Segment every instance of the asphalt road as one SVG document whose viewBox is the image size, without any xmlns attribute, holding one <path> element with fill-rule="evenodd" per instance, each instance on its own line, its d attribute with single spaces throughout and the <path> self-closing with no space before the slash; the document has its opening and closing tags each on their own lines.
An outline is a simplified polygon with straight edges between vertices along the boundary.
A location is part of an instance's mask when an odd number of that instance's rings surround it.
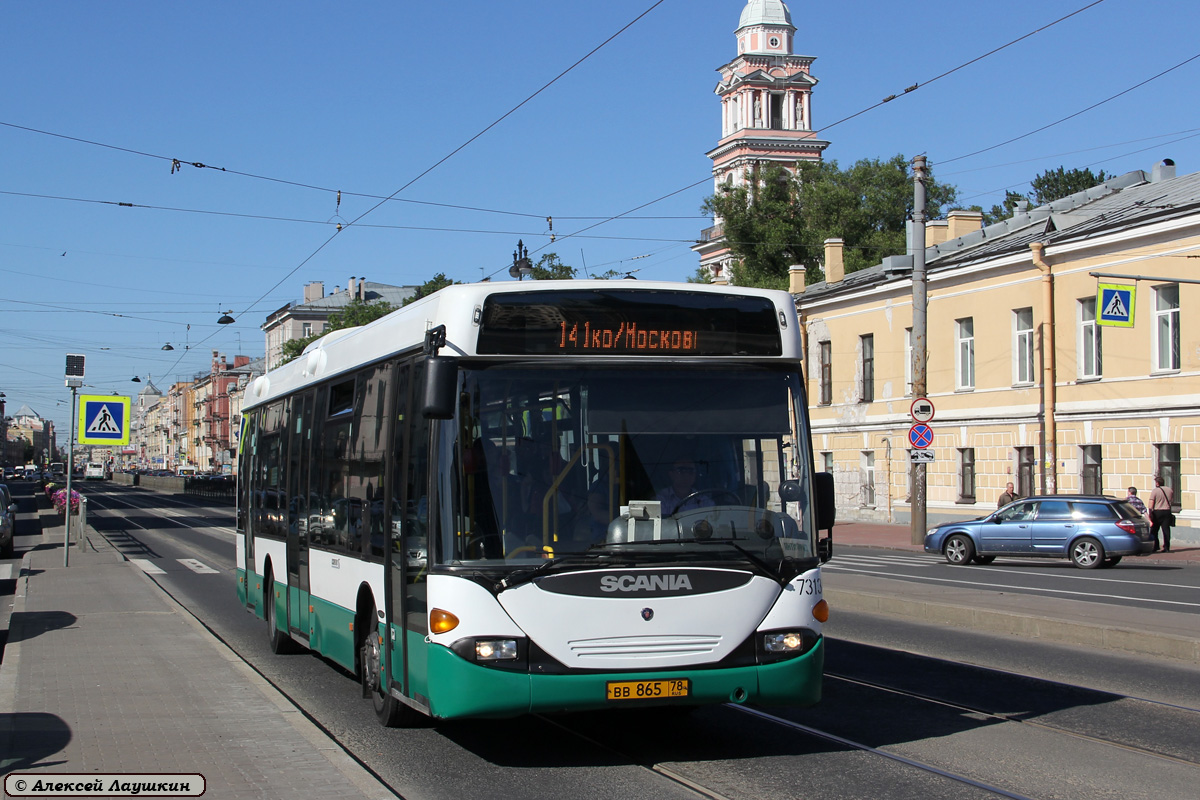
<svg viewBox="0 0 1200 800">
<path fill-rule="evenodd" d="M 412 798 L 524 797 L 931 798 L 1020 797 L 1043 798 L 1192 798 L 1200 781 L 1200 670 L 1142 659 L 863 615 L 840 614 L 828 625 L 825 699 L 814 709 L 712 707 L 684 715 L 627 711 L 430 725 L 405 731 L 379 727 L 353 676 L 313 655 L 272 656 L 267 649 L 265 626 L 236 603 L 230 509 L 206 508 L 188 500 L 99 483 L 83 487 L 90 499 L 89 521 L 179 601 L 401 796 Z M 1044 561 L 1026 565 L 971 568 L 971 577 L 987 575 L 979 591 L 1086 591 L 1152 604 L 1194 594 L 1195 575 L 1185 568 L 1146 583 L 1163 585 L 1078 584 L 1078 577 Z M 960 570 L 917 555 L 911 559 L 845 548 L 831 569 L 869 570 L 893 578 L 962 580 Z M 1122 565 L 1099 579 L 1121 580 L 1130 572 Z"/>
<path fill-rule="evenodd" d="M 1200 565 L 1151 563 L 1129 558 L 1113 568 L 1102 570 L 1081 570 L 1064 559 L 1007 559 L 988 565 L 952 566 L 938 555 L 842 546 L 836 556 L 824 569 L 830 573 L 868 575 L 891 579 L 967 587 L 985 593 L 1016 593 L 1064 598 L 1094 603 L 1143 607 L 1197 615 L 1197 628 L 1200 629 Z"/>
</svg>

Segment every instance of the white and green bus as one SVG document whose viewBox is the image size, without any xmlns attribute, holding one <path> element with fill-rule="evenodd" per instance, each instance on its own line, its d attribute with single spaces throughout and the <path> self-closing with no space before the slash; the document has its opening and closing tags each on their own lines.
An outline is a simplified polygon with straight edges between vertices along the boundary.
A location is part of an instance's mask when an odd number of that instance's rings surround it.
<svg viewBox="0 0 1200 800">
<path fill-rule="evenodd" d="M 363 327 L 336 331 L 315 342 L 297 359 L 255 380 L 246 391 L 239 471 L 237 563 L 239 600 L 263 620 L 274 652 L 302 646 L 355 671 L 383 724 L 624 706 L 732 703 L 813 704 L 820 698 L 823 666 L 821 562 L 832 552 L 831 538 L 817 539 L 833 522 L 832 477 L 814 473 L 795 307 L 788 293 L 744 288 L 626 281 L 548 281 L 453 285 Z"/>
</svg>

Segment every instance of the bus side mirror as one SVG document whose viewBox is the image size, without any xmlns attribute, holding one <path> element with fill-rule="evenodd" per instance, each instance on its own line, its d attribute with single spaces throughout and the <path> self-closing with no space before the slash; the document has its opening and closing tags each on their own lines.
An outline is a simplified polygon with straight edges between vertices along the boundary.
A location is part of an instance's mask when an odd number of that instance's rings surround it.
<svg viewBox="0 0 1200 800">
<path fill-rule="evenodd" d="M 828 531 L 828 536 L 818 540 L 818 554 L 822 562 L 828 562 L 833 556 L 833 528 L 836 517 L 834 476 L 827 472 L 814 473 L 815 506 L 816 524 L 818 531 Z"/>
<path fill-rule="evenodd" d="M 424 417 L 432 419 L 452 419 L 457 405 L 458 381 L 458 360 L 452 357 L 432 356 L 426 361 L 425 382 L 422 400 L 422 412 Z"/>
</svg>

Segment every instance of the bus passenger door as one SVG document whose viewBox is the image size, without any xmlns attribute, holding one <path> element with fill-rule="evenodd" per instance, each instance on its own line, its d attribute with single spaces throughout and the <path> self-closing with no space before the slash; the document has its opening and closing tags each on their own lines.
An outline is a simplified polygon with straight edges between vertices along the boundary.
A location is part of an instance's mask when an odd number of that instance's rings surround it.
<svg viewBox="0 0 1200 800">
<path fill-rule="evenodd" d="M 399 365 L 396 372 L 397 391 L 393 414 L 395 424 L 391 484 L 391 512 L 389 552 L 387 625 L 390 641 L 387 670 L 394 686 L 409 698 L 427 695 L 425 647 L 424 641 L 427 631 L 426 577 L 428 569 L 430 541 L 427 536 L 428 508 L 429 421 L 423 417 L 419 408 L 421 365 L 419 361 Z"/>
<path fill-rule="evenodd" d="M 309 473 L 313 408 L 312 391 L 290 399 L 290 413 L 286 415 L 288 429 L 288 482 L 286 500 L 288 595 L 288 630 L 307 639 L 310 635 L 310 602 L 308 543 L 309 506 Z"/>
</svg>

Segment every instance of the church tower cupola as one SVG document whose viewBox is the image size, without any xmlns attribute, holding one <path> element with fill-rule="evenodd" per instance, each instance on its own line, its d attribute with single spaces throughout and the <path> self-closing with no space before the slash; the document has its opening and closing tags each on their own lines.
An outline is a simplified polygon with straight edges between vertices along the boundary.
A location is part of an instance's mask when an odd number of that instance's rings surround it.
<svg viewBox="0 0 1200 800">
<path fill-rule="evenodd" d="M 782 0 L 750 0 L 742 12 L 738 27 L 735 33 L 738 39 L 738 54 L 754 53 L 767 55 L 776 54 L 790 54 L 792 50 L 793 37 L 796 30 L 791 21 L 790 12 Z"/>
</svg>

